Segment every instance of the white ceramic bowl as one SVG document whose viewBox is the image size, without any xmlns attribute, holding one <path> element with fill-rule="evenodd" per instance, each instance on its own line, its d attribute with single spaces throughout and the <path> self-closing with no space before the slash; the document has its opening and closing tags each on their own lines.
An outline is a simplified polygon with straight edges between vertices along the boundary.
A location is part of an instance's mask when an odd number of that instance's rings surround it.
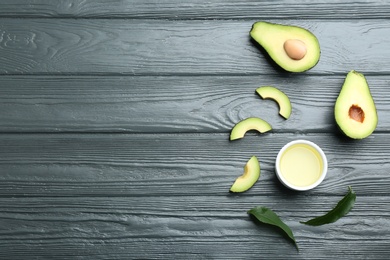
<svg viewBox="0 0 390 260">
<path fill-rule="evenodd" d="M 328 166 L 327 159 L 324 153 L 320 147 L 314 143 L 309 141 L 303 140 L 296 140 L 286 144 L 278 153 L 275 166 L 276 166 L 276 174 L 281 183 L 292 190 L 303 191 L 309 190 L 314 188 L 320 184 L 324 179 L 327 173 Z M 320 169 L 319 177 L 313 177 L 315 182 L 311 181 L 308 185 L 299 185 L 291 183 L 292 177 L 286 178 L 283 174 L 281 168 L 281 160 L 285 158 L 283 156 L 289 148 L 289 154 L 295 147 L 300 147 L 307 148 L 307 146 L 312 147 L 313 156 L 317 158 L 323 163 L 319 163 Z M 299 170 L 300 168 L 305 167 L 305 161 L 303 157 L 298 156 L 296 162 L 299 164 L 290 167 L 295 167 Z M 303 176 L 299 176 L 299 178 L 304 178 Z"/>
</svg>

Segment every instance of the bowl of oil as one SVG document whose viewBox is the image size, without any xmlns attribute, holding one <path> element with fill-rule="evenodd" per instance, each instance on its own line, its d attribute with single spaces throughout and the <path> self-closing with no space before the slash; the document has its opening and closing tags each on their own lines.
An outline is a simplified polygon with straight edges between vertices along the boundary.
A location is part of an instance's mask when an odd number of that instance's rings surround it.
<svg viewBox="0 0 390 260">
<path fill-rule="evenodd" d="M 327 173 L 328 166 L 325 154 L 320 147 L 311 141 L 303 140 L 296 140 L 286 144 L 278 153 L 275 166 L 276 168 L 276 175 L 283 185 L 291 189 L 299 191 L 304 191 L 312 189 L 318 186 L 324 179 Z"/>
</svg>

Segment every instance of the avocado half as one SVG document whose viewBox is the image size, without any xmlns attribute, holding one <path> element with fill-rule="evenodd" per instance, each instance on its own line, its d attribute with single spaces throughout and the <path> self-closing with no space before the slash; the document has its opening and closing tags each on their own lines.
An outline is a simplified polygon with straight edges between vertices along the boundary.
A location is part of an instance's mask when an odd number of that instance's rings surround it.
<svg viewBox="0 0 390 260">
<path fill-rule="evenodd" d="M 230 189 L 231 192 L 243 192 L 248 190 L 249 189 L 256 183 L 260 176 L 260 165 L 258 159 L 254 156 L 252 156 L 248 161 L 245 166 L 244 169 L 244 173 L 236 179 Z"/>
<path fill-rule="evenodd" d="M 271 130 L 272 129 L 271 125 L 267 122 L 259 118 L 251 117 L 246 119 L 245 119 L 236 124 L 231 131 L 230 138 L 230 140 L 234 140 L 243 138 L 246 133 L 247 132 L 251 130 L 256 130 L 261 133 L 263 133 Z"/>
<path fill-rule="evenodd" d="M 292 109 L 291 103 L 288 97 L 285 93 L 278 89 L 274 87 L 270 86 L 264 86 L 256 89 L 256 91 L 260 96 L 261 98 L 266 99 L 271 99 L 277 102 L 279 106 L 279 114 L 286 119 L 290 117 Z"/>
<path fill-rule="evenodd" d="M 334 111 L 335 119 L 337 124 L 343 133 L 347 136 L 354 139 L 362 139 L 372 134 L 376 127 L 378 122 L 377 110 L 369 88 L 369 86 L 363 74 L 352 70 L 347 75 L 335 104 Z"/>
<path fill-rule="evenodd" d="M 260 21 L 253 24 L 250 34 L 251 37 L 262 46 L 272 59 L 282 68 L 287 71 L 294 72 L 302 72 L 310 69 L 316 65 L 320 58 L 320 46 L 317 37 L 309 31 L 301 27 L 277 24 L 261 21 Z"/>
</svg>

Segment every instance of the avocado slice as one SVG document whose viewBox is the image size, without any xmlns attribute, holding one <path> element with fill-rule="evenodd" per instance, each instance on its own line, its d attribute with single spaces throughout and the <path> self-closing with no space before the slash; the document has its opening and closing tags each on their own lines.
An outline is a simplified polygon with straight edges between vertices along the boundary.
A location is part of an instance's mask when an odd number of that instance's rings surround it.
<svg viewBox="0 0 390 260">
<path fill-rule="evenodd" d="M 363 74 L 357 72 L 352 69 L 347 75 L 335 104 L 334 111 L 335 119 L 337 124 L 343 133 L 347 136 L 354 139 L 362 139 L 373 133 L 377 125 L 378 119 L 376 107 L 370 91 L 369 86 Z"/>
<path fill-rule="evenodd" d="M 286 119 L 288 119 L 289 118 L 291 114 L 292 108 L 290 101 L 288 97 L 285 93 L 278 89 L 274 87 L 270 86 L 264 86 L 256 89 L 256 92 L 264 99 L 272 99 L 278 103 L 279 107 L 279 114 Z"/>
<path fill-rule="evenodd" d="M 243 138 L 246 133 L 247 132 L 251 130 L 256 130 L 261 133 L 263 133 L 271 130 L 272 129 L 271 125 L 267 122 L 259 118 L 251 117 L 246 119 L 245 119 L 236 124 L 233 128 L 230 135 L 230 140 L 234 140 Z"/>
<path fill-rule="evenodd" d="M 250 34 L 251 37 L 262 46 L 272 59 L 282 68 L 287 71 L 294 72 L 302 72 L 310 69 L 316 65 L 320 58 L 320 47 L 319 42 L 315 35 L 303 28 L 296 26 L 292 26 L 277 24 L 261 21 L 260 21 L 253 24 Z"/>
<path fill-rule="evenodd" d="M 258 159 L 254 156 L 252 156 L 248 161 L 245 166 L 243 175 L 239 176 L 235 181 L 231 187 L 230 190 L 232 192 L 243 192 L 248 190 L 249 189 L 256 183 L 260 176 L 260 165 Z"/>
</svg>

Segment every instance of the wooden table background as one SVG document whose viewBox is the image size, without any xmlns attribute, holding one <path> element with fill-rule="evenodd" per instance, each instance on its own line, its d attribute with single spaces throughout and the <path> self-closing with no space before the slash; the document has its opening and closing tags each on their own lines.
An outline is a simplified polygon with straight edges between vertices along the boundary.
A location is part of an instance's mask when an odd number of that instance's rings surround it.
<svg viewBox="0 0 390 260">
<path fill-rule="evenodd" d="M 126 0 L 102 1 L 2 0 L 0 7 L 0 259 L 287 259 L 388 259 L 390 255 L 390 116 L 390 2 L 377 0 L 367 1 L 232 1 Z M 250 39 L 249 32 L 253 23 L 259 20 L 302 26 L 312 31 L 320 41 L 322 54 L 319 64 L 307 73 L 295 74 L 285 72 L 272 65 L 261 48 Z M 365 74 L 378 109 L 379 123 L 374 134 L 364 140 L 351 141 L 341 135 L 334 122 L 333 106 L 347 72 L 354 69 Z M 308 139 L 323 147 L 329 161 L 329 171 L 324 183 L 308 192 L 292 192 L 281 186 L 274 175 L 274 162 L 278 151 L 285 143 L 295 139 Z M 352 211 L 336 223 L 319 227 L 308 227 L 298 222 L 325 213 L 345 195 L 350 184 L 356 192 L 358 201 Z M 272 208 L 294 231 L 300 252 L 275 229 L 254 223 L 245 211 L 261 205 Z M 260 181 L 245 194 L 229 194 L 229 189 L 236 177 L 242 174 L 244 164 L 253 154 L 259 157 L 262 170 Z M 262 135 L 250 133 L 241 141 L 229 142 L 229 133 L 234 123 L 251 116 L 261 117 L 271 123 L 273 131 Z M 261 85 L 276 85 L 290 97 L 293 107 L 292 117 L 285 121 L 277 113 L 275 102 L 259 99 L 254 90 Z"/>
</svg>

